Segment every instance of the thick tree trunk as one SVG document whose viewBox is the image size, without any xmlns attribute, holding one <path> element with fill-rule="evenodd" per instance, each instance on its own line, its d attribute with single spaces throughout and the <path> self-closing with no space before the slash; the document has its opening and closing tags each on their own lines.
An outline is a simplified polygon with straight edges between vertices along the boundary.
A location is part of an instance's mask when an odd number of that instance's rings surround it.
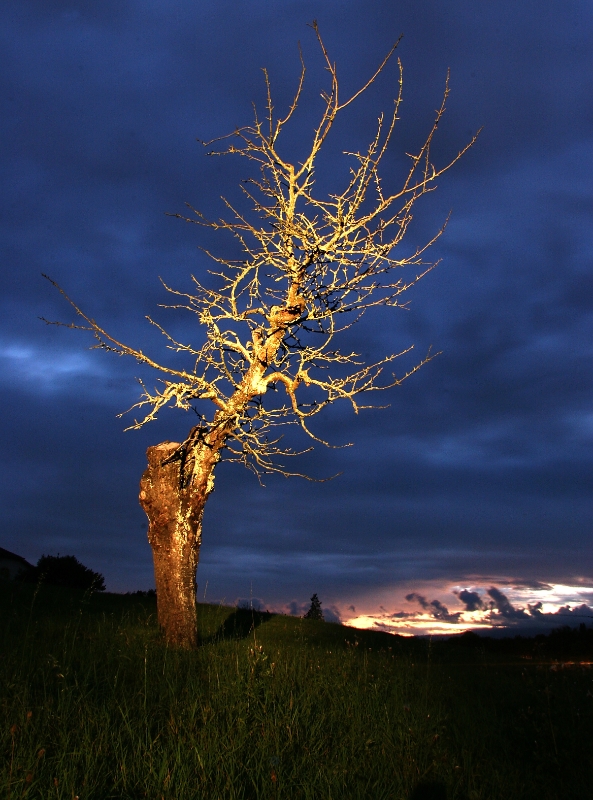
<svg viewBox="0 0 593 800">
<path fill-rule="evenodd" d="M 192 454 L 189 475 L 185 452 L 176 457 L 180 447 L 179 443 L 165 442 L 147 449 L 148 467 L 141 479 L 139 500 L 149 519 L 148 537 L 153 553 L 157 598 L 158 621 L 168 644 L 189 649 L 197 647 L 196 592 L 196 573 L 199 557 L 202 519 L 205 503 L 213 483 L 213 470 L 217 459 L 209 449 L 200 448 Z"/>
</svg>

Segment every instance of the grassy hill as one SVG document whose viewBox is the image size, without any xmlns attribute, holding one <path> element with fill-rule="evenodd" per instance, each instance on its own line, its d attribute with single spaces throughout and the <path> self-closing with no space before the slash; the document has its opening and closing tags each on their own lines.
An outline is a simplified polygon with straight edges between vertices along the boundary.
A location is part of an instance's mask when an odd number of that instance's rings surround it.
<svg viewBox="0 0 593 800">
<path fill-rule="evenodd" d="M 131 798 L 192 798 L 389 798 L 393 800 L 492 800 L 578 798 L 590 796 L 593 773 L 593 670 L 577 662 L 589 660 L 593 652 L 591 630 L 535 640 L 488 641 L 472 636 L 432 642 L 301 619 L 210 605 L 198 606 L 201 647 L 193 654 L 167 649 L 158 638 L 155 598 L 101 594 L 88 595 L 48 586 L 39 587 L 0 581 L 0 791 L 5 798 Z"/>
</svg>

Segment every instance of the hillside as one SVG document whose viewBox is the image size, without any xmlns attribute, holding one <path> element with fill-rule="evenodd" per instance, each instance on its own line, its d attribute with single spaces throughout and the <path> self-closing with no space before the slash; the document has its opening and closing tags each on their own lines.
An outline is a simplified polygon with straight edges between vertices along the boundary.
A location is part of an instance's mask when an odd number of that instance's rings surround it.
<svg viewBox="0 0 593 800">
<path fill-rule="evenodd" d="M 544 640 L 484 640 L 471 635 L 444 641 L 409 639 L 327 623 L 211 605 L 199 605 L 201 647 L 193 653 L 170 650 L 159 640 L 154 597 L 83 593 L 0 581 L 0 788 L 6 797 L 106 800 L 110 798 L 148 798 L 178 800 L 233 798 L 366 798 L 413 800 L 542 800 L 588 796 L 593 766 L 590 738 L 593 723 L 592 670 L 584 654 L 591 653 L 591 630 L 564 631 Z"/>
</svg>

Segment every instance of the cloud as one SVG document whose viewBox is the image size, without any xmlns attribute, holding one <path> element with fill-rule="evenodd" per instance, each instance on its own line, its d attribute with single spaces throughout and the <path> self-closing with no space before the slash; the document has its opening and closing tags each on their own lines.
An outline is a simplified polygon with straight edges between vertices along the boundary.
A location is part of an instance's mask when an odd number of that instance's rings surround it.
<svg viewBox="0 0 593 800">
<path fill-rule="evenodd" d="M 84 376 L 88 378 L 107 377 L 111 374 L 98 359 L 82 351 L 62 352 L 58 353 L 16 341 L 0 341 L 0 381 L 10 386 L 17 380 L 21 385 L 30 386 L 30 391 L 37 394 L 56 390 L 71 391 L 73 379 Z"/>
<path fill-rule="evenodd" d="M 267 606 L 264 601 L 260 598 L 254 597 L 244 598 L 246 597 L 240 597 L 235 600 L 234 605 L 240 609 L 247 609 L 257 611 L 263 611 L 267 610 Z"/>
<path fill-rule="evenodd" d="M 512 581 L 508 581 L 508 585 L 512 586 L 513 589 L 533 589 L 548 590 L 552 589 L 552 584 L 541 581 L 528 579 L 522 580 L 513 579 Z"/>
<path fill-rule="evenodd" d="M 471 612 L 484 608 L 483 602 L 480 596 L 477 592 L 472 592 L 466 589 L 456 592 L 455 593 L 465 605 L 465 610 Z"/>
<path fill-rule="evenodd" d="M 432 614 L 435 619 L 454 623 L 458 622 L 462 612 L 456 612 L 450 613 L 445 605 L 436 599 L 431 601 L 430 605 Z"/>
<path fill-rule="evenodd" d="M 574 625 L 593 621 L 593 610 L 589 605 L 590 589 L 584 585 L 577 586 L 553 585 L 535 581 L 526 582 L 507 579 L 503 582 L 514 587 L 504 592 L 497 586 L 466 588 L 451 587 L 451 593 L 464 606 L 462 610 L 450 610 L 449 605 L 438 599 L 429 600 L 426 595 L 417 591 L 409 592 L 405 597 L 406 601 L 419 605 L 419 611 L 407 611 L 397 610 L 392 613 L 386 613 L 383 606 L 379 606 L 378 613 L 361 615 L 350 622 L 356 626 L 379 628 L 393 633 L 442 635 L 465 628 L 495 636 L 516 635 L 532 636 L 550 631 L 564 625 Z M 566 601 L 568 597 L 581 598 L 580 602 L 574 606 Z M 527 586 L 523 583 L 536 584 Z"/>
<path fill-rule="evenodd" d="M 444 353 L 382 400 L 392 408 L 353 415 L 337 404 L 319 416 L 315 430 L 323 439 L 356 442 L 352 450 L 316 450 L 303 470 L 320 477 L 344 471 L 335 482 L 317 485 L 270 478 L 265 491 L 237 467 L 220 464 L 205 516 L 199 580 L 217 597 L 250 596 L 249 586 L 279 608 L 314 585 L 349 604 L 385 590 L 447 581 L 469 593 L 458 601 L 465 614 L 487 613 L 470 594 L 495 601 L 484 589 L 474 589 L 475 577 L 504 591 L 510 603 L 492 617 L 499 625 L 523 624 L 512 588 L 593 575 L 593 549 L 589 547 L 591 513 L 591 249 L 587 232 L 592 186 L 586 165 L 590 146 L 590 15 L 583 4 L 548 0 L 558 13 L 532 15 L 527 4 L 505 4 L 508 34 L 495 51 L 491 45 L 498 12 L 493 3 L 481 14 L 447 15 L 444 4 L 429 0 L 423 15 L 414 2 L 365 4 L 332 1 L 315 10 L 344 80 L 344 93 L 359 87 L 389 45 L 393 25 L 407 33 L 400 50 L 405 72 L 406 111 L 385 163 L 388 185 L 429 125 L 446 69 L 452 67 L 452 99 L 434 148 L 440 164 L 483 122 L 484 134 L 416 215 L 403 248 L 426 239 L 453 206 L 452 220 L 433 252 L 444 264 L 410 291 L 411 311 L 380 309 L 355 327 L 354 351 L 373 359 L 414 342 L 420 357 L 431 342 Z M 300 72 L 296 42 L 302 36 L 308 70 L 304 100 L 286 144 L 289 157 L 301 130 L 311 131 L 310 99 L 326 81 L 312 34 L 304 27 L 302 4 L 210 3 L 206 21 L 198 4 L 180 3 L 172 15 L 159 3 L 69 3 L 64 0 L 27 0 L 2 5 L 2 118 L 9 131 L 0 191 L 3 289 L 0 318 L 0 380 L 6 389 L 0 434 L 6 478 L 0 492 L 4 513 L 3 545 L 34 560 L 63 545 L 123 590 L 147 586 L 153 567 L 136 495 L 148 445 L 186 436 L 194 416 L 171 413 L 139 432 L 120 434 L 130 418 L 114 419 L 137 399 L 136 374 L 154 384 L 137 363 L 85 350 L 93 339 L 40 323 L 37 316 L 70 321 L 70 309 L 39 275 L 48 272 L 106 329 L 160 361 L 161 335 L 141 322 L 163 298 L 157 275 L 182 291 L 206 270 L 197 246 L 233 258 L 233 244 L 164 216 L 164 211 L 183 211 L 185 200 L 217 219 L 221 193 L 235 200 L 234 189 L 244 173 L 235 161 L 204 158 L 194 139 L 222 135 L 253 119 L 250 102 L 264 97 L 260 66 L 267 65 L 282 108 Z M 364 147 L 377 114 L 392 102 L 391 75 L 385 75 L 330 142 L 323 180 L 333 189 L 345 177 L 340 150 Z M 194 319 L 161 309 L 156 312 L 179 341 L 196 341 Z M 549 608 L 537 595 L 523 608 L 528 621 Z M 430 619 L 447 618 L 449 602 L 439 608 L 423 596 Z M 545 53 L 551 36 L 556 46 L 553 61 Z M 496 579 L 517 574 L 524 583 Z M 308 609 L 294 600 L 299 616 Z"/>
<path fill-rule="evenodd" d="M 429 612 L 434 619 L 453 623 L 457 623 L 461 615 L 461 612 L 450 613 L 448 609 L 442 602 L 437 599 L 429 601 L 423 596 L 415 592 L 413 592 L 406 595 L 405 599 L 409 602 L 417 601 L 424 610 Z"/>
<path fill-rule="evenodd" d="M 332 604 L 332 605 L 326 608 L 322 608 L 323 619 L 327 622 L 340 624 L 342 621 L 341 613 L 338 607 Z"/>
<path fill-rule="evenodd" d="M 583 622 L 586 620 L 593 620 L 593 608 L 586 604 L 582 604 L 571 608 L 569 605 L 563 606 L 557 610 L 554 614 L 544 615 L 546 618 L 557 617 L 565 617 Z"/>
<path fill-rule="evenodd" d="M 427 601 L 425 597 L 415 592 L 411 592 L 405 596 L 406 601 L 411 602 L 416 601 L 420 604 L 422 608 L 427 609 L 430 605 L 428 601 Z"/>
<path fill-rule="evenodd" d="M 496 608 L 501 616 L 508 620 L 524 619 L 528 616 L 523 609 L 516 609 L 504 594 L 500 590 L 495 587 L 490 587 L 487 592 L 494 602 L 494 608 Z"/>
<path fill-rule="evenodd" d="M 306 611 L 306 605 L 295 600 L 291 600 L 286 606 L 288 613 L 292 616 L 302 616 Z"/>
</svg>

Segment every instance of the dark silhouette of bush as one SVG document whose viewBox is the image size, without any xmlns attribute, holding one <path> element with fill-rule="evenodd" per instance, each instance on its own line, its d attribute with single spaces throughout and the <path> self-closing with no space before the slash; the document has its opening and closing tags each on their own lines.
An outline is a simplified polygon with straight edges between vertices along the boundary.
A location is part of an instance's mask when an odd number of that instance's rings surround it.
<svg viewBox="0 0 593 800">
<path fill-rule="evenodd" d="M 303 618 L 307 619 L 319 620 L 324 621 L 323 614 L 321 608 L 321 602 L 315 592 L 311 598 L 311 606 Z"/>
<path fill-rule="evenodd" d="M 103 575 L 86 567 L 73 556 L 53 556 L 43 555 L 32 569 L 28 570 L 21 575 L 21 580 L 28 582 L 36 582 L 40 581 L 51 585 L 77 589 L 97 591 L 105 591 L 105 584 Z"/>
</svg>

